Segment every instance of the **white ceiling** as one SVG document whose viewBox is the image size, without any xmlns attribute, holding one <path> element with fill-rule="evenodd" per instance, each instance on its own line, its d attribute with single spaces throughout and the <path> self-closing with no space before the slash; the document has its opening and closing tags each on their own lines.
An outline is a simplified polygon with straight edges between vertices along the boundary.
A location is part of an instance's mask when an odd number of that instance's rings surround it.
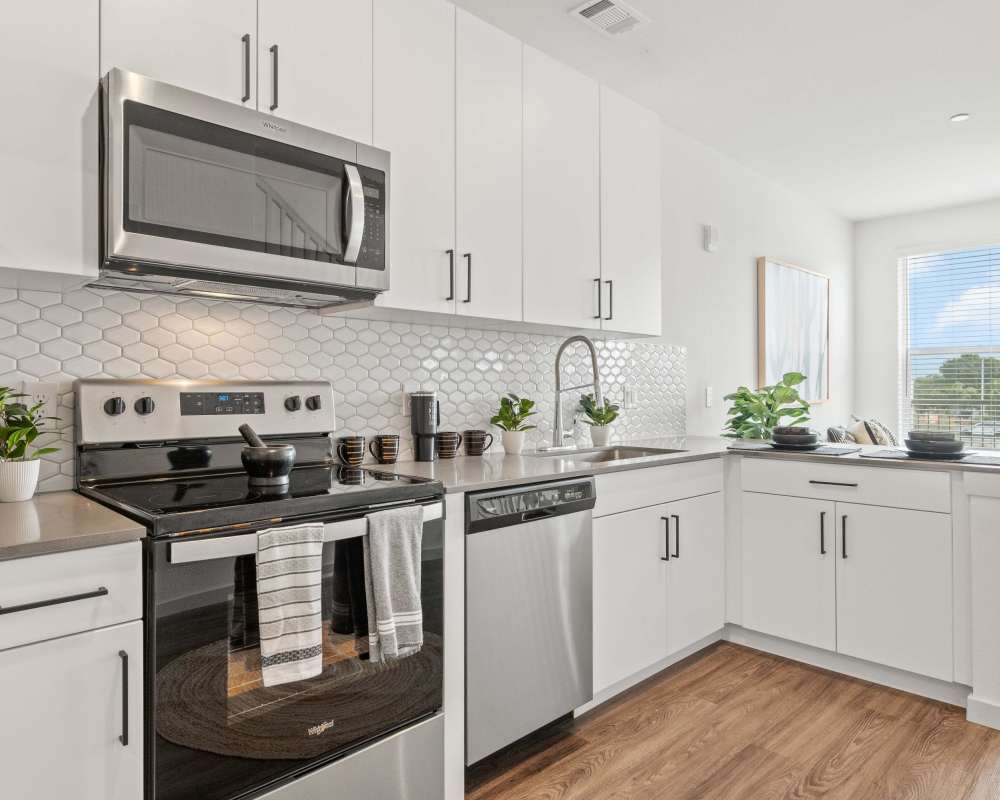
<svg viewBox="0 0 1000 800">
<path fill-rule="evenodd" d="M 996 0 L 756 0 L 630 0 L 632 5 L 652 18 L 651 25 L 611 41 L 565 13 L 583 0 L 457 0 L 457 4 L 658 111 L 664 122 L 851 219 L 857 220 L 1000 197 L 1000 3 Z M 968 111 L 973 119 L 961 124 L 948 122 L 951 114 Z"/>
</svg>

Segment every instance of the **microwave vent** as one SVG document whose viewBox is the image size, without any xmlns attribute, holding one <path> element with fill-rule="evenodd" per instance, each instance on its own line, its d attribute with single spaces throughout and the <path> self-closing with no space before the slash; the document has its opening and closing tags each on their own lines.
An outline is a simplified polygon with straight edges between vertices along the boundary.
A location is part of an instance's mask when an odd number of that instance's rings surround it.
<svg viewBox="0 0 1000 800">
<path fill-rule="evenodd" d="M 649 18 L 619 0 L 592 0 L 570 11 L 573 16 L 607 36 L 614 37 L 628 33 L 649 22 Z"/>
</svg>

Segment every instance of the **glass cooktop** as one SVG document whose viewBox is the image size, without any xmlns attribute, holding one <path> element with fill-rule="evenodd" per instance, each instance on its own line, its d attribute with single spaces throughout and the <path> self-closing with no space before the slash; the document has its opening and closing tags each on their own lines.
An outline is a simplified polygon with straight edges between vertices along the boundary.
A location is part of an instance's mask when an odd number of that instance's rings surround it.
<svg viewBox="0 0 1000 800">
<path fill-rule="evenodd" d="M 356 509 L 440 494 L 441 488 L 437 482 L 375 469 L 325 465 L 297 467 L 292 471 L 288 487 L 283 490 L 250 486 L 246 473 L 189 475 L 173 478 L 110 483 L 88 487 L 85 493 L 147 523 L 154 534 L 246 523 L 259 519 L 290 518 Z"/>
</svg>

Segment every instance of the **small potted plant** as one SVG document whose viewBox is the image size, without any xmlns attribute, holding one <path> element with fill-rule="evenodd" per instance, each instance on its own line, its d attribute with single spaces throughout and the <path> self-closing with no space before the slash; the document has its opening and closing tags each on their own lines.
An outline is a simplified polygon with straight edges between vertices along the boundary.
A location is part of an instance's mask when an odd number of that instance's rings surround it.
<svg viewBox="0 0 1000 800">
<path fill-rule="evenodd" d="M 581 397 L 579 409 L 586 417 L 583 421 L 590 426 L 592 444 L 596 447 L 602 447 L 607 445 L 610 439 L 611 425 L 618 416 L 620 407 L 605 401 L 602 406 L 597 405 L 593 394 L 586 394 Z"/>
<path fill-rule="evenodd" d="M 530 399 L 522 398 L 514 394 L 509 394 L 500 400 L 499 412 L 490 419 L 492 424 L 502 429 L 502 442 L 505 452 L 516 455 L 522 452 L 524 444 L 524 435 L 526 431 L 535 429 L 536 425 L 528 425 L 524 424 L 526 420 L 538 412 L 532 411 L 536 403 Z"/>
<path fill-rule="evenodd" d="M 809 421 L 810 404 L 802 399 L 796 387 L 806 381 L 806 376 L 797 372 L 788 372 L 776 385 L 764 387 L 755 392 L 744 386 L 739 387 L 736 392 L 726 395 L 724 399 L 732 402 L 723 436 L 738 439 L 770 440 L 775 428 L 785 425 L 801 426 Z"/>
<path fill-rule="evenodd" d="M 25 395 L 14 393 L 10 387 L 0 387 L 0 502 L 20 502 L 30 499 L 35 493 L 39 477 L 40 457 L 57 451 L 57 447 L 34 447 L 34 443 L 44 431 L 45 421 L 52 418 L 43 415 L 44 402 L 28 405 L 21 401 Z"/>
</svg>

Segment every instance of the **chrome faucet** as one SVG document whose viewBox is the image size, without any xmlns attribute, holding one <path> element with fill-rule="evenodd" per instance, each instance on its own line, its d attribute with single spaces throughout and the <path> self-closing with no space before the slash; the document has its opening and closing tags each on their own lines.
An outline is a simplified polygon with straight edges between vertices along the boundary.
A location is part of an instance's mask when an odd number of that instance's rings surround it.
<svg viewBox="0 0 1000 800">
<path fill-rule="evenodd" d="M 572 432 L 563 431 L 562 394 L 569 391 L 592 388 L 596 404 L 602 407 L 603 399 L 599 377 L 597 355 L 594 344 L 588 337 L 581 335 L 575 335 L 565 340 L 558 349 L 555 360 L 555 405 L 553 438 L 552 445 L 548 449 L 572 449 L 564 444 L 565 439 L 572 436 Z M 561 383 L 561 359 L 568 346 L 578 342 L 585 344 L 590 353 L 592 369 L 592 384 L 585 384 L 562 388 Z"/>
</svg>

